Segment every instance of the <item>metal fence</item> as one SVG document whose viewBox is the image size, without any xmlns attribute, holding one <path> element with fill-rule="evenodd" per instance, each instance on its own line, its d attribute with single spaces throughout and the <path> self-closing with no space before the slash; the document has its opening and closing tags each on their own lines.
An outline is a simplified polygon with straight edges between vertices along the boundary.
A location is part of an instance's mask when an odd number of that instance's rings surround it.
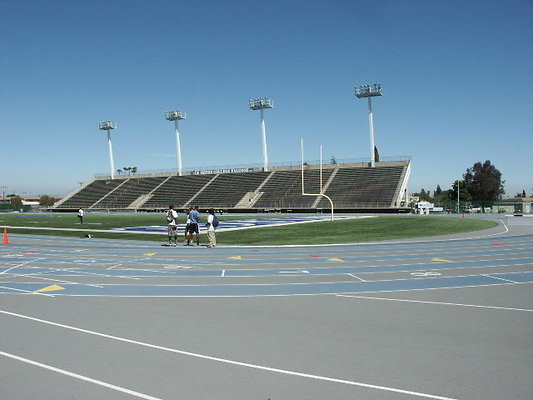
<svg viewBox="0 0 533 400">
<path fill-rule="evenodd" d="M 202 171 L 231 170 L 236 170 L 251 169 L 258 172 L 264 168 L 256 164 L 239 164 L 237 165 L 200 166 L 194 167 L 189 167 L 183 168 L 183 174 L 189 174 L 198 173 Z M 116 178 L 124 177 L 139 176 L 176 175 L 179 169 L 144 170 L 139 170 L 134 174 L 124 173 L 115 175 Z M 370 158 L 347 158 L 345 159 L 323 160 L 322 163 L 329 166 L 336 165 L 340 166 L 348 164 L 366 164 L 370 162 Z M 277 162 L 269 163 L 269 168 L 281 168 L 296 169 L 301 167 L 301 161 L 286 161 L 282 162 Z M 403 162 L 412 160 L 410 156 L 393 156 L 389 157 L 380 157 L 380 162 Z M 101 179 L 110 178 L 110 173 L 96 173 L 95 178 Z M 305 165 L 320 165 L 320 160 L 307 160 Z"/>
<path fill-rule="evenodd" d="M 510 199 L 508 200 L 482 201 L 447 201 L 440 203 L 435 203 L 435 205 L 443 208 L 444 212 L 455 213 L 470 213 L 503 214 L 507 213 L 522 214 L 529 214 L 533 212 L 533 203 L 530 198 L 529 200 Z"/>
</svg>

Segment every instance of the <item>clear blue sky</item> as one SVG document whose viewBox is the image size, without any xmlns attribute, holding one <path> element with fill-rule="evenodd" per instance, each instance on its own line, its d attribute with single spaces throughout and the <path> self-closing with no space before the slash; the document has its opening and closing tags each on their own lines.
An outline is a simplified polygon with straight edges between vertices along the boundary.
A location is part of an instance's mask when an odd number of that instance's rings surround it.
<svg viewBox="0 0 533 400">
<path fill-rule="evenodd" d="M 189 116 L 180 125 L 184 168 L 246 164 L 262 165 L 259 112 L 248 110 L 248 98 L 273 97 L 276 107 L 266 112 L 269 157 L 272 162 L 299 160 L 299 139 L 305 138 L 307 159 L 318 159 L 319 144 L 324 145 L 324 157 L 341 159 L 369 157 L 367 102 L 354 97 L 353 85 L 382 82 L 385 96 L 374 100 L 376 144 L 382 157 L 410 156 L 414 164 L 409 191 L 434 190 L 438 183 L 445 190 L 477 161 L 489 160 L 502 172 L 507 194 L 533 191 L 533 2 L 529 0 L 435 1 L 370 0 L 244 1 L 112 0 L 98 1 L 58 0 L 54 1 L 0 0 L 0 123 L 0 183 L 10 193 L 63 195 L 109 168 L 106 134 L 96 128 L 99 121 L 115 120 L 119 128 L 112 133 L 116 168 L 135 165 L 141 170 L 176 169 L 174 125 L 163 118 L 164 110 L 181 109 Z"/>
</svg>

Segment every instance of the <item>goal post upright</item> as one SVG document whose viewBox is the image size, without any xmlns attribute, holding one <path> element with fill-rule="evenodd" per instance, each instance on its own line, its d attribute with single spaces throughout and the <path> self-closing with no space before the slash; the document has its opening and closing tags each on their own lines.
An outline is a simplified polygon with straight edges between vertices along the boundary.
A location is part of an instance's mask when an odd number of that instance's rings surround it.
<svg viewBox="0 0 533 400">
<path fill-rule="evenodd" d="M 331 221 L 334 221 L 334 206 L 332 201 L 330 197 L 323 193 L 322 176 L 322 144 L 320 147 L 320 193 L 313 194 L 311 193 L 305 193 L 304 180 L 304 142 L 302 137 L 301 139 L 301 169 L 302 191 L 302 196 L 306 196 L 325 197 L 330 202 L 331 208 Z"/>
</svg>

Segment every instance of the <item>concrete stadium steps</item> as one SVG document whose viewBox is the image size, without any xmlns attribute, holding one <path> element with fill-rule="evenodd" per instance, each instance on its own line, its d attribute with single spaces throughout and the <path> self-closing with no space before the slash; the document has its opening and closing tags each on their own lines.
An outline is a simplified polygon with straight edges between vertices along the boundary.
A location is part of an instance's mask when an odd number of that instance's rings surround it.
<svg viewBox="0 0 533 400">
<path fill-rule="evenodd" d="M 247 193 L 255 191 L 263 182 L 269 174 L 269 172 L 258 172 L 254 173 L 243 173 L 221 174 L 202 191 L 201 195 L 192 202 L 196 205 L 203 208 L 207 207 L 222 208 L 234 208 Z"/>
<path fill-rule="evenodd" d="M 195 175 L 173 176 L 165 182 L 165 183 L 155 190 L 152 196 L 141 208 L 150 209 L 152 208 L 159 209 L 167 208 L 171 204 L 179 208 L 186 206 L 189 200 L 211 180 L 216 175 L 212 174 L 207 174 L 203 175 Z"/>
<path fill-rule="evenodd" d="M 311 208 L 316 198 L 309 196 L 302 196 L 302 189 L 301 170 L 294 171 L 276 171 L 267 184 L 262 187 L 263 196 L 255 203 L 255 208 Z M 304 171 L 304 183 L 306 193 L 320 193 L 320 171 L 316 169 Z M 323 171 L 323 184 L 325 183 L 333 171 L 332 169 L 327 169 Z"/>
<path fill-rule="evenodd" d="M 57 209 L 65 209 L 86 208 L 90 207 L 120 185 L 124 183 L 124 179 L 117 179 L 113 180 L 110 179 L 106 180 L 96 180 L 75 194 L 69 199 L 61 204 Z"/>
<path fill-rule="evenodd" d="M 400 183 L 404 166 L 380 166 L 373 168 L 340 168 L 337 174 L 327 190 L 326 194 L 332 198 L 336 208 L 366 207 L 377 208 L 390 207 L 394 200 L 394 196 L 398 192 L 397 187 L 402 184 Z M 321 200 L 317 206 L 319 208 L 329 208 L 329 203 L 325 200 Z"/>
<path fill-rule="evenodd" d="M 147 195 L 162 182 L 167 178 L 165 177 L 153 177 L 151 178 L 131 178 L 107 196 L 97 203 L 94 204 L 93 207 L 100 208 L 126 208 L 142 195 Z"/>
<path fill-rule="evenodd" d="M 115 179 L 97 179 L 64 201 L 56 209 L 76 209 L 80 207 L 96 209 L 141 209 L 145 210 L 166 209 L 170 203 L 177 208 L 196 206 L 203 208 L 245 209 L 248 203 L 250 209 L 330 209 L 330 202 L 324 198 L 302 195 L 302 177 L 300 169 L 287 169 L 275 168 L 270 172 L 251 172 L 198 174 L 179 176 L 172 175 L 123 177 Z M 330 165 L 323 169 L 322 184 L 325 194 L 331 198 L 336 209 L 392 209 L 399 204 L 398 197 L 408 178 L 409 161 L 402 162 L 382 162 L 374 168 L 358 164 Z M 317 194 L 321 192 L 320 183 L 320 169 L 315 166 L 306 166 L 304 172 L 305 193 Z"/>
</svg>

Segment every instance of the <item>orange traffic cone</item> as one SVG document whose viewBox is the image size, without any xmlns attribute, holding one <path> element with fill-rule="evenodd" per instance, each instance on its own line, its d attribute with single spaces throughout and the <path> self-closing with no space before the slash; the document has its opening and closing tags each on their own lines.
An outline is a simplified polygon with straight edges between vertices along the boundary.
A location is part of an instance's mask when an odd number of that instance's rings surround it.
<svg viewBox="0 0 533 400">
<path fill-rule="evenodd" d="M 3 241 L 4 244 L 8 244 L 9 242 L 8 233 L 7 228 L 4 228 L 4 232 Z"/>
</svg>

